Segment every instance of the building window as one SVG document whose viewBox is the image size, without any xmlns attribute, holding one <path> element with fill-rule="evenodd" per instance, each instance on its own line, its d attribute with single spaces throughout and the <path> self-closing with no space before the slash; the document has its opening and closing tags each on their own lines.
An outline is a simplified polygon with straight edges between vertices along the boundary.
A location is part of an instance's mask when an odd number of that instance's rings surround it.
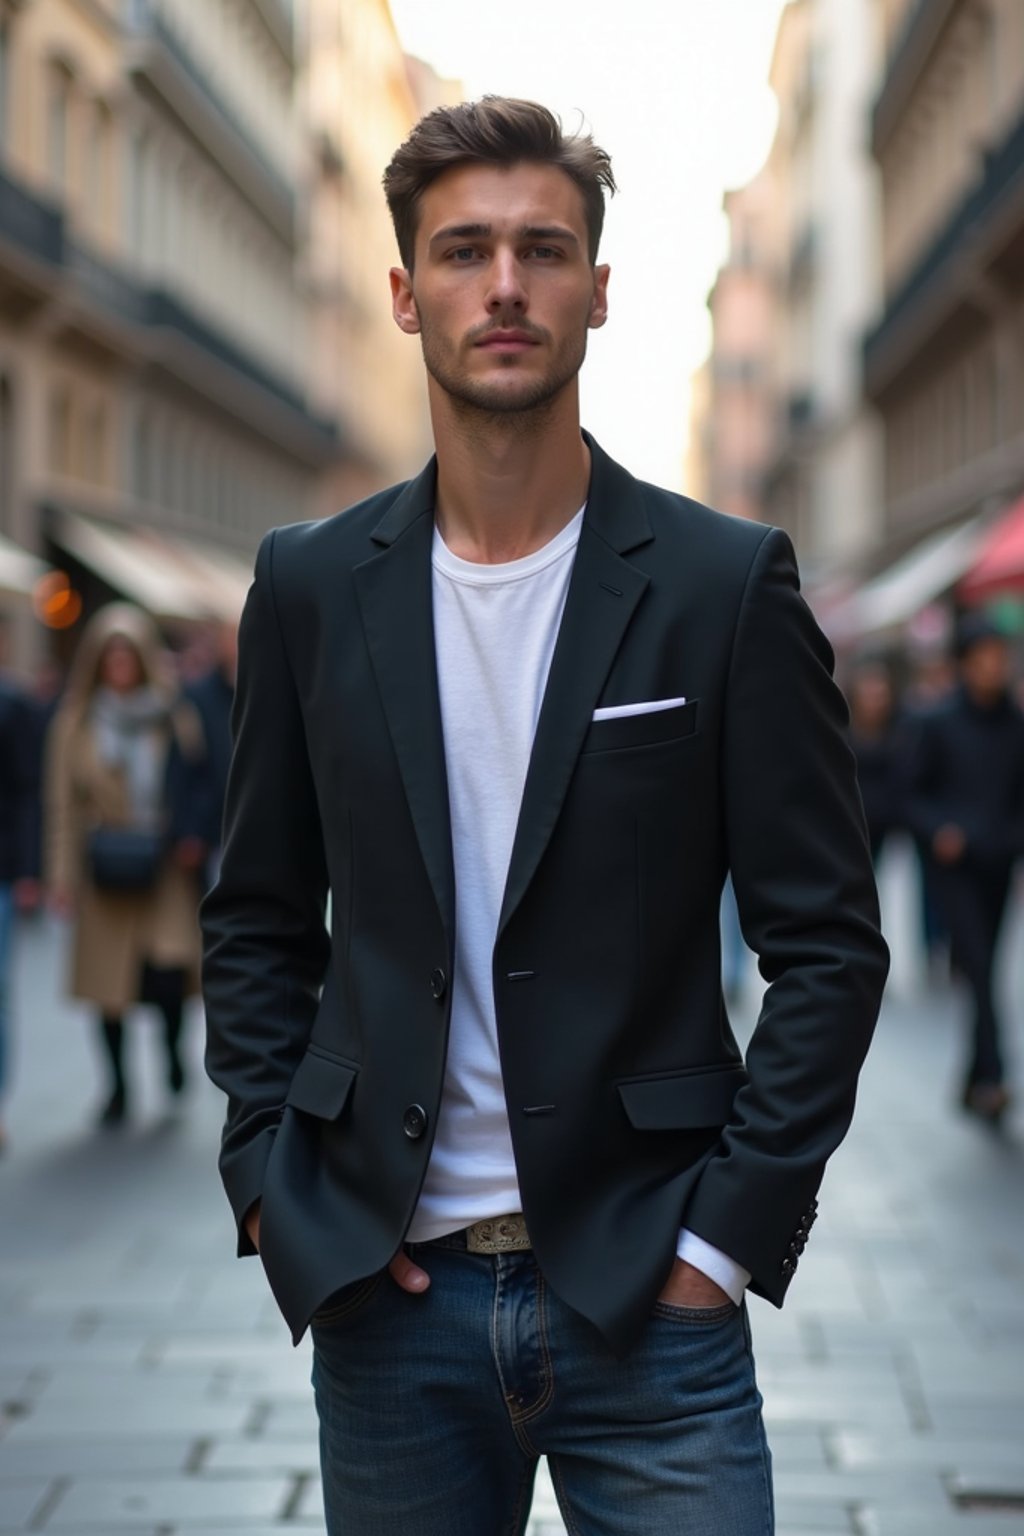
<svg viewBox="0 0 1024 1536">
<path fill-rule="evenodd" d="M 109 163 L 111 140 L 111 119 L 107 108 L 101 103 L 96 103 L 90 117 L 85 170 L 85 184 L 87 203 L 86 213 L 93 228 L 107 229 L 109 211 Z"/>
<path fill-rule="evenodd" d="M 50 412 L 50 430 L 49 457 L 51 470 L 62 475 L 71 474 L 73 453 L 72 436 L 72 411 L 70 390 L 62 385 L 55 388 L 51 397 Z"/>
<path fill-rule="evenodd" d="M 68 176 L 69 129 L 72 80 L 69 72 L 63 65 L 57 64 L 51 67 L 47 137 L 47 154 L 51 185 L 54 191 L 63 194 L 67 192 Z"/>
<path fill-rule="evenodd" d="M 136 135 L 132 141 L 130 168 L 130 183 L 128 196 L 130 228 L 129 232 L 130 246 L 136 260 L 141 261 L 144 256 L 145 224 L 145 199 L 147 164 L 147 142 L 144 135 Z"/>
<path fill-rule="evenodd" d="M 0 375 L 0 531 L 9 532 L 13 524 L 14 468 L 15 438 L 12 388 L 8 379 Z"/>
<path fill-rule="evenodd" d="M 135 426 L 133 464 L 133 482 L 137 498 L 142 501 L 147 501 L 151 498 L 152 468 L 151 429 L 148 417 L 143 414 L 137 418 Z"/>
<path fill-rule="evenodd" d="M 108 429 L 106 408 L 102 402 L 97 402 L 92 408 L 89 414 L 84 445 L 84 465 L 87 478 L 96 485 L 104 485 L 107 481 L 108 443 Z"/>
<path fill-rule="evenodd" d="M 10 24 L 6 15 L 0 12 L 0 146 L 6 142 L 6 135 L 8 112 L 9 75 Z"/>
</svg>

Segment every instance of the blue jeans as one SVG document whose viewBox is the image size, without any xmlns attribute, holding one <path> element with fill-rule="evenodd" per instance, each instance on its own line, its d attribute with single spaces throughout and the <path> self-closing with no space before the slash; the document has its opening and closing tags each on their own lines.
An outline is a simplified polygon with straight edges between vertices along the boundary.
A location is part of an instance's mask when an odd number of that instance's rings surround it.
<svg viewBox="0 0 1024 1536">
<path fill-rule="evenodd" d="M 15 911 L 14 888 L 10 883 L 0 881 L 0 1100 L 2 1098 L 6 1083 L 8 1042 L 11 957 Z"/>
<path fill-rule="evenodd" d="M 625 1359 L 615 1357 L 593 1327 L 551 1293 L 530 1252 L 492 1256 L 467 1253 L 455 1237 L 408 1248 L 433 1281 L 425 1295 L 407 1295 L 386 1272 L 340 1291 L 313 1320 L 313 1379 L 318 1413 L 325 1506 L 329 1536 L 519 1536 L 526 1528 L 538 1458 L 545 1454 L 569 1536 L 770 1536 L 774 1529 L 771 1474 L 745 1308 L 684 1309 L 657 1303 L 640 1341 Z"/>
</svg>

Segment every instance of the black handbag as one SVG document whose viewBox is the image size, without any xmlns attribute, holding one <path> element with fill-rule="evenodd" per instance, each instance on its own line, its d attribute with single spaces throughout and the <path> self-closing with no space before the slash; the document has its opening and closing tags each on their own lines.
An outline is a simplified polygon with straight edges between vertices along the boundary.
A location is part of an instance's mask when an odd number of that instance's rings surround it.
<svg viewBox="0 0 1024 1536">
<path fill-rule="evenodd" d="M 164 840 L 160 833 L 130 828 L 100 827 L 91 832 L 88 842 L 88 863 L 93 882 L 100 891 L 139 893 L 152 889 L 158 875 L 164 850 Z"/>
</svg>

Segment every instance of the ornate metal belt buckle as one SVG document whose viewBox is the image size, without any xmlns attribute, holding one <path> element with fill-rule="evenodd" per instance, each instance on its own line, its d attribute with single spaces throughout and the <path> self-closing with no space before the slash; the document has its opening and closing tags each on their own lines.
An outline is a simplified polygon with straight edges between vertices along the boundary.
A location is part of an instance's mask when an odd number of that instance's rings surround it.
<svg viewBox="0 0 1024 1536">
<path fill-rule="evenodd" d="M 466 1250 L 473 1253 L 493 1254 L 529 1250 L 531 1245 L 524 1218 L 521 1213 L 479 1221 L 466 1229 Z"/>
</svg>

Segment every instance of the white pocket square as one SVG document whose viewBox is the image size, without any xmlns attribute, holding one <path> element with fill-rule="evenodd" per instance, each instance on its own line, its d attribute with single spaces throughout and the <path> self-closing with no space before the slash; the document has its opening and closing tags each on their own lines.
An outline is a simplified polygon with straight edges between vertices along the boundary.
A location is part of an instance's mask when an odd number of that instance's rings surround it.
<svg viewBox="0 0 1024 1536">
<path fill-rule="evenodd" d="M 592 718 L 594 722 L 664 711 L 684 706 L 687 701 L 685 697 L 675 697 L 673 698 L 602 707 L 595 710 Z"/>
</svg>

